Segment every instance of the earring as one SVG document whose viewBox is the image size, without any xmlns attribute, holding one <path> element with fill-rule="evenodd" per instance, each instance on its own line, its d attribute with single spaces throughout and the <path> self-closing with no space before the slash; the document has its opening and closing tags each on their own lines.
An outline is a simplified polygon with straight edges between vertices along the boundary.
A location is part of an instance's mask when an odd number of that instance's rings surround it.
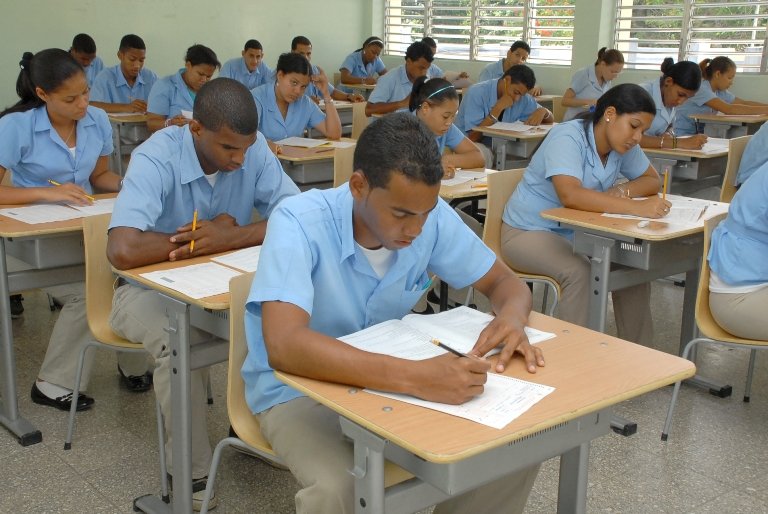
<svg viewBox="0 0 768 514">
<path fill-rule="evenodd" d="M 606 117 L 605 119 L 606 123 L 609 123 L 610 122 L 610 118 Z"/>
</svg>

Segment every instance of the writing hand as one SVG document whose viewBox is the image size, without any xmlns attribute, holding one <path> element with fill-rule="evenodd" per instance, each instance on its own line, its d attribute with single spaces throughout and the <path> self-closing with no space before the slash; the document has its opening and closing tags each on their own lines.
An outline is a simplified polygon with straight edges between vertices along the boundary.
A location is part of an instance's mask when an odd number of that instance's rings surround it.
<svg viewBox="0 0 768 514">
<path fill-rule="evenodd" d="M 140 99 L 134 99 L 130 104 L 130 105 L 132 112 L 134 112 L 145 113 L 147 109 L 147 103 L 144 101 Z"/>
<path fill-rule="evenodd" d="M 178 228 L 177 233 L 170 237 L 170 242 L 181 246 L 169 253 L 169 261 L 185 259 L 194 256 L 213 254 L 231 249 L 232 238 L 230 234 L 232 229 L 238 226 L 236 221 L 230 214 L 222 213 L 210 221 L 204 220 L 198 220 L 196 228 L 193 232 L 191 223 Z M 195 240 L 194 253 L 190 252 L 189 242 Z"/>
<path fill-rule="evenodd" d="M 693 136 L 678 139 L 678 147 L 680 148 L 697 150 L 702 148 L 709 138 L 704 134 L 698 134 Z"/>
<path fill-rule="evenodd" d="M 353 93 L 349 98 L 350 101 L 354 103 L 364 102 L 365 101 L 365 97 L 357 93 Z"/>
<path fill-rule="evenodd" d="M 631 204 L 632 210 L 629 214 L 633 214 L 641 217 L 654 218 L 660 218 L 665 216 L 668 214 L 671 207 L 671 202 L 667 200 L 664 200 L 659 196 L 654 195 L 644 200 L 636 201 L 633 200 Z"/>
<path fill-rule="evenodd" d="M 484 359 L 459 357 L 450 353 L 422 361 L 415 361 L 415 374 L 412 394 L 426 400 L 449 404 L 462 404 L 481 394 L 482 394 L 490 367 L 490 363 Z"/>
<path fill-rule="evenodd" d="M 541 125 L 544 119 L 548 114 L 547 109 L 538 109 L 532 113 L 527 119 L 525 123 L 529 125 L 536 126 Z"/>
<path fill-rule="evenodd" d="M 535 373 L 538 367 L 543 367 L 545 363 L 541 349 L 530 344 L 524 330 L 523 324 L 496 316 L 480 334 L 477 341 L 469 355 L 480 357 L 498 346 L 504 344 L 494 369 L 499 373 L 503 372 L 513 357 L 517 353 L 521 354 L 525 361 L 528 372 Z"/>
<path fill-rule="evenodd" d="M 89 205 L 93 203 L 91 198 L 85 190 L 79 186 L 73 183 L 63 183 L 65 184 L 55 185 L 51 187 L 42 188 L 45 196 L 45 201 L 51 203 L 56 203 L 60 202 L 71 203 L 82 206 Z"/>
<path fill-rule="evenodd" d="M 534 86 L 529 92 L 532 96 L 537 97 L 542 95 L 542 90 L 540 87 L 536 86 Z"/>
</svg>

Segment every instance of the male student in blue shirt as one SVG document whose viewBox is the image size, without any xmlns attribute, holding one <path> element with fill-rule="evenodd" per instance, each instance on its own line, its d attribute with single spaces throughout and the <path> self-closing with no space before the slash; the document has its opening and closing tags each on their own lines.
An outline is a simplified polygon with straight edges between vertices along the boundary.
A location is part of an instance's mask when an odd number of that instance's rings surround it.
<svg viewBox="0 0 768 514">
<path fill-rule="evenodd" d="M 219 76 L 236 80 L 244 85 L 250 90 L 268 82 L 273 79 L 273 72 L 264 61 L 264 53 L 262 44 L 258 40 L 250 39 L 245 44 L 240 58 L 235 58 L 231 59 L 224 64 L 219 72 Z"/>
<path fill-rule="evenodd" d="M 127 269 L 168 260 L 172 261 L 261 244 L 266 230 L 266 219 L 280 201 L 299 192 L 284 172 L 262 136 L 257 133 L 258 117 L 252 94 L 241 84 L 231 79 L 218 78 L 202 86 L 195 98 L 193 118 L 188 125 L 169 127 L 158 132 L 134 151 L 123 186 L 115 205 L 110 225 L 107 252 L 110 261 L 117 269 Z M 154 388 L 162 409 L 168 435 L 171 417 L 170 364 L 166 316 L 159 293 L 132 283 L 125 283 L 116 289 L 110 321 L 112 329 L 122 337 L 143 345 L 155 358 Z M 192 371 L 192 449 L 193 505 L 200 505 L 211 460 L 211 450 L 206 427 L 206 400 L 205 371 Z M 166 437 L 169 471 L 172 465 L 171 441 Z M 263 220 L 251 223 L 254 208 L 258 210 Z M 199 214 L 195 231 L 191 227 L 194 210 Z M 192 330 L 192 340 L 204 338 L 200 332 Z M 194 252 L 189 246 L 194 239 Z"/>
<path fill-rule="evenodd" d="M 90 99 L 91 104 L 108 112 L 146 112 L 149 93 L 158 77 L 154 72 L 144 67 L 146 56 L 146 46 L 142 38 L 133 34 L 127 34 L 121 40 L 117 55 L 119 64 L 104 70 L 98 75 L 91 86 Z"/>
<path fill-rule="evenodd" d="M 380 77 L 368 100 L 365 111 L 367 117 L 376 114 L 386 114 L 397 111 L 406 111 L 409 106 L 409 100 L 413 84 L 419 77 L 426 75 L 434 58 L 432 50 L 427 43 L 419 41 L 411 44 L 406 51 L 404 64 L 392 70 L 388 71 L 386 75 Z"/>
<path fill-rule="evenodd" d="M 375 121 L 363 132 L 355 149 L 354 172 L 348 184 L 329 190 L 313 190 L 285 200 L 272 214 L 246 310 L 245 325 L 249 351 L 242 369 L 249 407 L 259 418 L 263 434 L 300 483 L 301 489 L 296 495 L 297 513 L 354 513 L 354 478 L 348 471 L 353 465 L 352 445 L 342 437 L 337 414 L 275 379 L 272 368 L 302 376 L 412 395 L 429 400 L 459 405 L 482 393 L 491 363 L 479 357 L 498 345 L 504 345 L 495 371 L 502 371 L 516 353 L 523 354 L 530 373 L 545 364 L 540 349 L 531 347 L 523 331 L 531 309 L 531 295 L 522 281 L 486 247 L 439 196 L 442 163 L 433 134 L 414 116 L 400 112 Z M 481 334 L 469 359 L 449 354 L 421 361 L 410 361 L 358 350 L 334 338 L 407 314 L 430 283 L 429 273 L 435 273 L 458 289 L 471 284 L 490 299 L 496 317 Z M 538 469 L 538 464 L 438 505 L 434 513 L 521 513 Z"/>
<path fill-rule="evenodd" d="M 300 54 L 307 59 L 311 64 L 312 50 L 312 45 L 310 40 L 304 36 L 297 36 L 293 38 L 291 45 L 291 52 Z M 311 65 L 312 71 L 312 75 L 310 83 L 304 93 L 317 103 L 323 98 L 323 94 L 320 88 L 316 85 L 317 77 L 321 74 L 326 74 L 321 68 L 315 65 Z M 366 100 L 362 95 L 352 92 L 348 93 L 335 88 L 332 84 L 332 80 L 328 80 L 328 87 L 331 98 L 335 100 L 357 102 L 362 102 Z"/>
<path fill-rule="evenodd" d="M 91 87 L 96 77 L 104 68 L 103 61 L 96 54 L 97 51 L 94 39 L 89 34 L 81 33 L 74 36 L 69 52 L 83 68 L 85 72 L 88 85 Z"/>
</svg>

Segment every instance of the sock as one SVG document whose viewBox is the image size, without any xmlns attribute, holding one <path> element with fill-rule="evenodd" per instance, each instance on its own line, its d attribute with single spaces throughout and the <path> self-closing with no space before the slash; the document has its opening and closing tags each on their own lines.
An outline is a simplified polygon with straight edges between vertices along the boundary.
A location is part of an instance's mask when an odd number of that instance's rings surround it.
<svg viewBox="0 0 768 514">
<path fill-rule="evenodd" d="M 55 399 L 72 393 L 72 390 L 44 381 L 37 379 L 36 384 L 37 388 L 39 389 L 41 393 L 51 399 Z"/>
</svg>

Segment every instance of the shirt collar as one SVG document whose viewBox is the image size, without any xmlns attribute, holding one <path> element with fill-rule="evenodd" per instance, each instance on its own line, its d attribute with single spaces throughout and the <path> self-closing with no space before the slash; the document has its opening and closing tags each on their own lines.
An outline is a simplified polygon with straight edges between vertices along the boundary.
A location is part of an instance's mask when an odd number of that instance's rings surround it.
<svg viewBox="0 0 768 514">
<path fill-rule="evenodd" d="M 341 186 L 338 190 L 338 197 L 335 203 L 336 212 L 334 214 L 334 218 L 338 218 L 340 223 L 341 245 L 341 249 L 340 262 L 343 262 L 355 254 L 356 244 L 354 240 L 353 225 L 353 198 L 348 183 Z"/>
<path fill-rule="evenodd" d="M 48 117 L 45 105 L 35 108 L 34 117 L 34 128 L 35 132 L 39 132 L 52 131 L 53 129 L 49 117 Z M 81 130 L 91 125 L 95 125 L 95 121 L 91 115 L 90 110 L 87 110 L 85 117 L 77 122 L 77 126 L 78 134 L 80 134 Z"/>
<path fill-rule="evenodd" d="M 593 65 L 587 67 L 587 77 L 590 82 L 597 88 L 599 89 L 601 87 L 598 79 L 596 75 L 595 66 Z"/>
<path fill-rule="evenodd" d="M 180 160 L 180 179 L 182 184 L 187 184 L 199 179 L 204 178 L 205 174 L 198 159 L 189 125 L 186 125 L 178 129 L 183 131 L 182 136 L 182 150 Z"/>
</svg>

